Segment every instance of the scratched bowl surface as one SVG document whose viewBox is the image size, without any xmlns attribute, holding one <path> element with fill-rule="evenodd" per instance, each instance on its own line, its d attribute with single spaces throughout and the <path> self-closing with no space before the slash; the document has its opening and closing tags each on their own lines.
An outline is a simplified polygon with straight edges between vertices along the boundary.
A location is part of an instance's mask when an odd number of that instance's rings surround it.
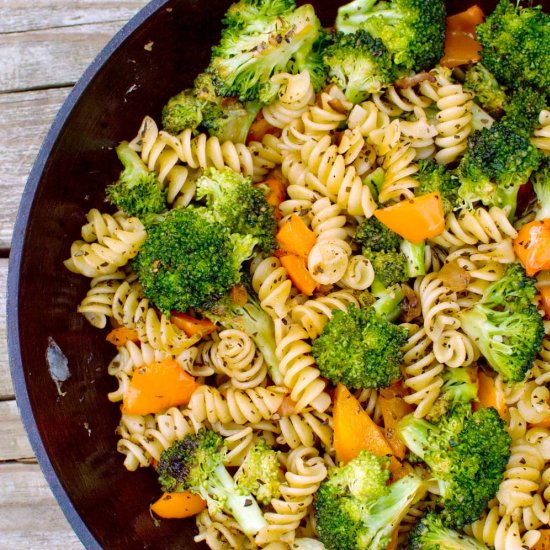
<svg viewBox="0 0 550 550">
<path fill-rule="evenodd" d="M 230 1 L 224 0 L 153 0 L 111 42 L 88 69 L 61 110 L 43 146 L 24 193 L 15 232 L 10 266 L 8 311 L 10 360 L 19 406 L 34 449 L 45 474 L 63 510 L 86 548 L 127 549 L 193 549 L 194 521 L 164 521 L 157 527 L 149 514 L 149 504 L 160 492 L 151 469 L 128 473 L 122 465 L 122 456 L 116 452 L 118 410 L 105 397 L 116 386 L 105 370 L 114 352 L 102 332 L 94 329 L 74 310 L 88 289 L 89 281 L 66 270 L 62 262 L 69 254 L 70 243 L 77 237 L 90 207 L 104 208 L 104 188 L 115 179 L 120 168 L 112 147 L 134 136 L 145 114 L 158 118 L 165 100 L 192 83 L 193 77 L 207 65 L 212 44 L 218 40 L 221 18 Z M 325 26 L 333 23 L 339 2 L 319 0 L 313 3 Z M 466 8 L 471 2 L 448 1 L 450 14 Z M 494 2 L 480 2 L 489 11 Z"/>
</svg>

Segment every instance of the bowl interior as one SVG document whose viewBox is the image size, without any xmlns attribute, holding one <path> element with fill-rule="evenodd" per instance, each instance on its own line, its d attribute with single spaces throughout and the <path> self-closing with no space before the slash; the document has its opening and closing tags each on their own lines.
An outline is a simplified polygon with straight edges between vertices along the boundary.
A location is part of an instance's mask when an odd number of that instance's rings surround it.
<svg viewBox="0 0 550 550">
<path fill-rule="evenodd" d="M 207 65 L 211 47 L 219 35 L 220 19 L 230 2 L 226 0 L 158 0 L 148 7 L 145 20 L 143 15 L 118 36 L 102 55 L 106 62 L 97 61 L 64 107 L 45 144 L 42 154 L 29 181 L 14 238 L 10 279 L 10 345 L 13 375 L 22 412 L 39 458 L 62 506 L 87 547 L 126 548 L 190 549 L 198 546 L 193 542 L 194 526 L 192 521 L 164 521 L 155 526 L 147 505 L 160 494 L 154 474 L 148 468 L 129 474 L 122 465 L 122 455 L 116 452 L 115 428 L 119 419 L 118 408 L 107 401 L 106 394 L 116 386 L 105 370 L 114 352 L 104 339 L 105 334 L 92 328 L 75 310 L 88 288 L 89 280 L 66 271 L 62 262 L 69 254 L 70 243 L 77 238 L 88 209 L 95 207 L 105 211 L 104 187 L 115 179 L 120 168 L 113 149 L 120 141 L 134 137 L 145 114 L 157 118 L 166 99 L 191 84 L 195 76 Z M 71 376 L 63 385 L 64 396 L 59 394 L 48 370 L 45 354 L 51 336 L 68 358 Z M 312 1 L 324 25 L 332 25 L 338 5 L 343 2 Z M 448 1 L 450 13 L 464 9 L 473 2 Z M 489 9 L 495 2 L 481 2 L 484 8 Z"/>
</svg>

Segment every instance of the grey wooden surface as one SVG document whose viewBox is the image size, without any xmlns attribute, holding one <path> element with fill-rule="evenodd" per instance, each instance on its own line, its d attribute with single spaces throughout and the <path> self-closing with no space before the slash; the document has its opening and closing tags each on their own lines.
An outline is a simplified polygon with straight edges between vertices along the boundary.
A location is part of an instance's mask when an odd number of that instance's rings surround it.
<svg viewBox="0 0 550 550">
<path fill-rule="evenodd" d="M 9 371 L 6 338 L 6 284 L 9 252 L 14 223 L 20 198 L 27 178 L 41 143 L 56 113 L 76 80 L 110 38 L 147 2 L 143 0 L 37 0 L 28 3 L 17 0 L 0 0 L 0 261 L 0 549 L 79 549 L 83 548 L 61 512 L 34 458 L 18 413 Z"/>
</svg>

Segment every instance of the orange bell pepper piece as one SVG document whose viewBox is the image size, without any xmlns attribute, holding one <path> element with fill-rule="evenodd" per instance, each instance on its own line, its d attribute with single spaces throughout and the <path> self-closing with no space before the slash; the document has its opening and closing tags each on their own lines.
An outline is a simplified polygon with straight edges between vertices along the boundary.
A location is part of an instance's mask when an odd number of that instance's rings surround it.
<svg viewBox="0 0 550 550">
<path fill-rule="evenodd" d="M 507 406 L 505 402 L 503 391 L 497 388 L 494 379 L 480 370 L 477 375 L 478 381 L 478 395 L 479 403 L 473 402 L 474 409 L 479 409 L 481 404 L 485 407 L 494 407 L 501 418 L 505 419 L 507 411 Z"/>
<path fill-rule="evenodd" d="M 338 384 L 335 395 L 333 414 L 334 448 L 338 461 L 347 462 L 358 456 L 362 449 L 381 457 L 390 457 L 390 472 L 397 472 L 401 466 L 400 462 L 394 457 L 392 449 L 385 437 L 383 430 L 377 425 L 363 409 L 358 401 L 343 384 Z"/>
<path fill-rule="evenodd" d="M 550 529 L 539 529 L 540 535 L 539 539 L 533 548 L 533 550 L 550 550 Z"/>
<path fill-rule="evenodd" d="M 400 397 L 391 395 L 392 392 L 385 393 L 382 389 L 378 401 L 384 422 L 384 430 L 385 436 L 394 454 L 398 459 L 403 460 L 408 449 L 398 436 L 397 427 L 398 422 L 405 416 L 413 411 L 415 408 L 408 404 Z"/>
<path fill-rule="evenodd" d="M 531 222 L 523 226 L 520 230 L 513 243 L 514 251 L 525 268 L 528 276 L 532 276 L 542 270 L 550 269 L 550 218 Z"/>
<path fill-rule="evenodd" d="M 112 330 L 106 337 L 106 341 L 118 347 L 123 346 L 129 341 L 134 341 L 132 342 L 139 343 L 139 338 L 138 333 L 134 330 L 123 327 L 119 327 Z"/>
<path fill-rule="evenodd" d="M 307 226 L 301 218 L 295 214 L 292 214 L 288 221 L 282 224 L 276 236 L 277 241 L 284 252 L 306 258 L 316 242 L 316 235 Z"/>
<path fill-rule="evenodd" d="M 185 332 L 188 337 L 198 334 L 202 337 L 211 333 L 217 330 L 217 325 L 208 319 L 197 319 L 187 314 L 179 312 L 172 312 L 170 319 L 172 323 Z"/>
<path fill-rule="evenodd" d="M 285 255 L 280 257 L 281 263 L 288 273 L 288 275 L 295 287 L 301 292 L 308 296 L 312 295 L 317 287 L 317 283 L 311 276 L 306 266 L 305 259 L 295 255 Z"/>
<path fill-rule="evenodd" d="M 199 385 L 192 376 L 187 373 L 174 359 L 169 358 L 159 362 L 134 369 L 129 386 L 123 397 L 122 413 L 142 415 L 159 412 L 173 406 L 184 405 L 188 403 L 194 391 Z"/>
<path fill-rule="evenodd" d="M 197 494 L 186 492 L 178 493 L 164 493 L 156 502 L 152 504 L 150 508 L 157 516 L 168 519 L 181 518 L 186 518 L 197 514 L 206 508 L 206 501 Z"/>
<path fill-rule="evenodd" d="M 275 217 L 277 220 L 281 219 L 282 215 L 279 209 L 280 204 L 286 199 L 286 188 L 284 184 L 281 180 L 274 177 L 271 177 L 266 180 L 260 183 L 256 184 L 256 186 L 266 186 L 269 190 L 269 191 L 266 197 L 268 204 L 274 207 Z"/>
<path fill-rule="evenodd" d="M 261 142 L 263 138 L 266 134 L 277 134 L 281 131 L 279 129 L 273 126 L 264 118 L 263 112 L 261 109 L 251 125 L 246 139 L 247 144 L 253 141 Z"/>
<path fill-rule="evenodd" d="M 481 45 L 475 38 L 475 30 L 477 25 L 483 22 L 484 15 L 481 9 L 476 5 L 461 13 L 448 17 L 446 22 L 445 49 L 444 57 L 441 59 L 440 64 L 446 67 L 453 68 L 463 64 L 479 61 L 480 57 Z"/>
<path fill-rule="evenodd" d="M 402 201 L 386 208 L 376 210 L 374 214 L 378 220 L 405 239 L 413 243 L 418 244 L 427 239 L 432 238 L 442 233 L 445 227 L 445 219 L 440 195 L 436 192 Z"/>
</svg>

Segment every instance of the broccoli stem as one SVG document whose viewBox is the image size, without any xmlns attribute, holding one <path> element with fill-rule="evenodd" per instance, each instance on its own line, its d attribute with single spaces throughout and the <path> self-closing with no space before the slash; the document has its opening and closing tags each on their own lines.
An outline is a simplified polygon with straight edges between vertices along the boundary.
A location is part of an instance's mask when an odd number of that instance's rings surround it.
<svg viewBox="0 0 550 550">
<path fill-rule="evenodd" d="M 232 477 L 222 463 L 215 470 L 212 477 L 217 483 L 212 485 L 212 493 L 220 492 L 225 501 L 225 506 L 239 524 L 244 533 L 248 535 L 254 535 L 267 526 L 267 522 L 264 517 L 259 506 L 255 500 L 251 495 L 239 494 L 238 489 Z"/>
<path fill-rule="evenodd" d="M 138 181 L 139 177 L 149 175 L 146 167 L 142 160 L 136 151 L 132 149 L 127 141 L 123 141 L 116 149 L 117 155 L 124 167 L 124 177 L 130 182 Z"/>
<path fill-rule="evenodd" d="M 378 315 L 384 317 L 390 321 L 394 321 L 399 315 L 401 311 L 400 305 L 404 298 L 404 294 L 402 290 L 401 285 L 397 284 L 381 291 L 375 292 L 374 283 L 370 290 L 372 290 L 377 299 L 372 307 Z"/>
<path fill-rule="evenodd" d="M 401 244 L 401 252 L 405 255 L 407 262 L 407 274 L 409 278 L 427 274 L 426 273 L 425 264 L 425 242 L 415 244 L 404 239 Z"/>
</svg>

